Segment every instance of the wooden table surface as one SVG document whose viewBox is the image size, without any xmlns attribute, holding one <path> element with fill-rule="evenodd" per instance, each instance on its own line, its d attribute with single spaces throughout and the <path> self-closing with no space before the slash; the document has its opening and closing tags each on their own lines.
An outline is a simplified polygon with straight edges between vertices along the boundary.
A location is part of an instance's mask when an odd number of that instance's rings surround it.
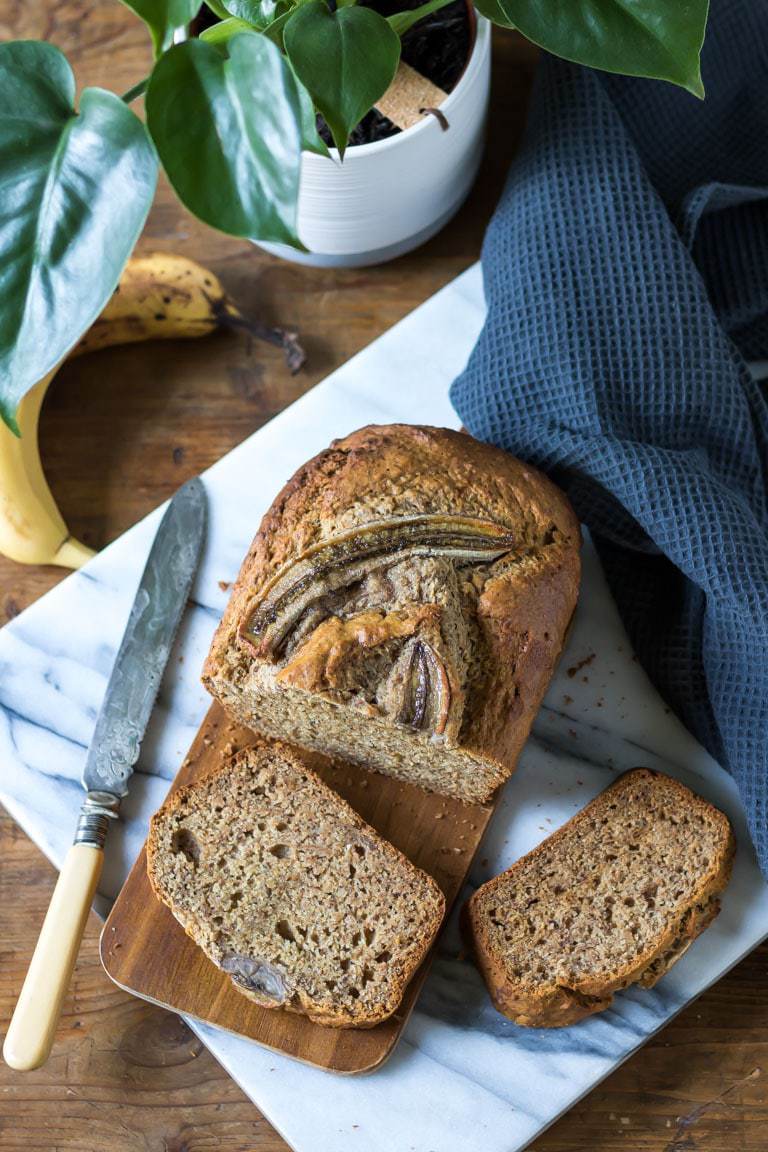
<svg viewBox="0 0 768 1152">
<path fill-rule="evenodd" d="M 148 344 L 94 354 L 63 370 L 51 390 L 42 421 L 42 454 L 53 489 L 74 534 L 96 548 L 103 546 L 378 335 L 473 262 L 521 131 L 536 55 L 513 34 L 495 33 L 494 82 L 489 147 L 477 186 L 455 222 L 421 250 L 382 268 L 353 271 L 304 270 L 269 258 L 244 242 L 222 237 L 194 221 L 162 184 L 140 247 L 181 252 L 212 266 L 243 309 L 268 322 L 299 327 L 308 355 L 307 369 L 291 379 L 277 351 L 230 334 L 197 341 Z M 60 1152 L 284 1152 L 287 1146 L 177 1016 L 133 999 L 113 986 L 102 972 L 97 953 L 99 922 L 92 915 L 52 1057 L 44 1069 L 21 1076 L 0 1063 L 0 1150 Z M 535 1152 L 731 1152 L 768 1149 L 768 948 L 762 946 L 535 1143 Z M 145 74 L 150 55 L 140 23 L 115 0 L 51 0 L 30 5 L 9 1 L 0 12 L 0 38 L 46 38 L 60 46 L 73 61 L 80 85 L 99 84 L 123 92 Z M 0 820 L 1 1031 L 14 1004 L 56 876 L 49 863 L 5 814 Z M 60 569 L 20 567 L 0 558 L 0 621 L 10 619 L 63 578 Z"/>
</svg>

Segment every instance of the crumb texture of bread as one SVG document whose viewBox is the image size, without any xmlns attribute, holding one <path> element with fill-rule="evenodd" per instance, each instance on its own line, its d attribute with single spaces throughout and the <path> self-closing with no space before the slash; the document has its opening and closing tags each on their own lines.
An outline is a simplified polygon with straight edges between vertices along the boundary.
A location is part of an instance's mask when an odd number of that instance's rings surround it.
<svg viewBox="0 0 768 1152">
<path fill-rule="evenodd" d="M 267 735 L 354 762 L 466 802 L 485 802 L 511 773 L 559 657 L 578 594 L 580 529 L 566 497 L 539 471 L 465 434 L 444 429 L 396 425 L 367 427 L 334 444 L 299 470 L 272 504 L 244 562 L 205 665 L 203 683 L 237 721 Z"/>
<path fill-rule="evenodd" d="M 729 881 L 736 846 L 729 822 L 722 813 L 674 779 L 645 768 L 627 772 L 559 830 L 505 872 L 481 886 L 464 906 L 463 925 L 496 1009 L 520 1025 L 540 1027 L 567 1026 L 610 1006 L 614 993 L 634 983 L 651 988 L 720 911 L 719 896 Z"/>
<path fill-rule="evenodd" d="M 307 766 L 294 748 L 258 738 L 214 772 L 172 794 L 152 820 L 147 846 L 147 868 L 153 890 L 212 961 L 230 976 L 238 990 L 263 1006 L 302 1012 L 318 1023 L 338 1027 L 371 1027 L 396 1011 L 409 980 L 422 961 L 442 921 L 446 904 L 438 885 L 370 827 Z"/>
</svg>

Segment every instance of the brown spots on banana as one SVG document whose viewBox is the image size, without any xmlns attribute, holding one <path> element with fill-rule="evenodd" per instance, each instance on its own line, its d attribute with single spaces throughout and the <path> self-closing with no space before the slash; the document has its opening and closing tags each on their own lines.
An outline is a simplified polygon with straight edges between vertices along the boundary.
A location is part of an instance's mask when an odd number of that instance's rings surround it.
<svg viewBox="0 0 768 1152">
<path fill-rule="evenodd" d="M 201 265 L 185 257 L 157 253 L 132 258 L 127 264 L 117 288 L 101 314 L 73 351 L 72 356 L 117 345 L 156 339 L 179 339 L 203 337 L 222 329 L 238 329 L 282 349 L 290 372 L 296 373 L 306 361 L 296 331 L 270 327 L 243 315 L 229 298 L 217 277 Z"/>
</svg>

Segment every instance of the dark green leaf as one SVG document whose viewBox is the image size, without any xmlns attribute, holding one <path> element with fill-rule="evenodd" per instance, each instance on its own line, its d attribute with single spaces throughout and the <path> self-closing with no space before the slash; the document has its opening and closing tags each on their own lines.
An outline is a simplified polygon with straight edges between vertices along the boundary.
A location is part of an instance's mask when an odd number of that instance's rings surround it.
<svg viewBox="0 0 768 1152">
<path fill-rule="evenodd" d="M 301 120 L 302 149 L 327 157 L 329 153 L 326 144 L 318 134 L 315 109 L 310 96 L 294 73 L 294 81 L 300 108 Z M 200 35 L 200 39 L 210 44 L 226 44 L 233 36 L 245 33 L 256 35 L 263 34 L 244 21 L 233 16 L 207 29 Z"/>
<path fill-rule="evenodd" d="M 153 197 L 157 171 L 156 156 L 143 124 L 116 95 L 93 87 L 83 92 L 78 113 L 74 108 L 75 81 L 64 55 L 50 43 L 17 42 L 0 44 L 0 107 L 14 112 L 0 119 L 0 416 L 15 430 L 15 411 L 24 394 L 66 354 L 104 308 L 140 232 Z"/>
<path fill-rule="evenodd" d="M 301 109 L 293 74 L 277 47 L 263 35 L 250 33 L 234 36 L 227 44 L 228 57 L 218 48 L 197 39 L 174 46 L 155 66 L 146 97 L 147 122 L 168 176 L 183 203 L 201 219 L 224 232 L 249 238 L 297 244 L 296 221 L 301 149 Z"/>
<path fill-rule="evenodd" d="M 122 2 L 138 15 L 149 28 L 156 58 L 173 43 L 173 35 L 176 30 L 184 27 L 195 17 L 201 6 L 202 0 L 122 0 Z"/>
<path fill-rule="evenodd" d="M 291 6 L 284 0 L 222 0 L 223 5 L 230 15 L 245 21 L 259 29 L 264 28 Z"/>
<path fill-rule="evenodd" d="M 327 147 L 317 130 L 317 122 L 316 111 L 311 97 L 294 73 L 294 79 L 301 109 L 302 149 L 328 158 L 329 152 Z"/>
<path fill-rule="evenodd" d="M 398 36 L 402 36 L 414 25 L 421 20 L 444 7 L 453 0 L 427 0 L 427 2 L 414 9 L 396 13 L 388 17 L 388 22 Z"/>
<path fill-rule="evenodd" d="M 584 0 L 476 0 L 477 9 L 494 22 L 517 28 L 526 37 L 554 55 L 605 71 L 662 79 L 678 84 L 698 96 L 704 96 L 698 61 L 706 25 L 709 0 Z"/>
<path fill-rule="evenodd" d="M 397 70 L 400 53 L 399 39 L 382 16 L 367 7 L 348 7 L 331 13 L 324 0 L 310 0 L 293 13 L 285 26 L 284 37 L 285 48 L 296 74 L 311 96 L 316 107 L 326 120 L 339 151 L 343 154 L 351 131 L 389 87 Z"/>
</svg>

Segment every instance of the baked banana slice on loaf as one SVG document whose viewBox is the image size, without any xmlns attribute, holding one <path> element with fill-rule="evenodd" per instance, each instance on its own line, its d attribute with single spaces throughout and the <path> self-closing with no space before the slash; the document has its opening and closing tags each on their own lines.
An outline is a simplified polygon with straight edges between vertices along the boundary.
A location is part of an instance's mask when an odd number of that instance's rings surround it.
<svg viewBox="0 0 768 1152">
<path fill-rule="evenodd" d="M 250 727 L 469 802 L 484 802 L 512 771 L 559 656 L 578 593 L 580 531 L 564 495 L 540 473 L 499 450 L 450 430 L 399 425 L 365 428 L 336 443 L 300 469 L 272 504 L 245 560 L 204 668 L 204 683 L 236 719 Z"/>
<path fill-rule="evenodd" d="M 237 989 L 266 1008 L 281 1007 L 307 1015 L 316 1022 L 335 1027 L 370 1027 L 391 1015 L 399 1005 L 408 982 L 423 959 L 443 919 L 446 902 L 436 883 L 382 838 L 312 772 L 295 749 L 259 738 L 216 771 L 173 793 L 152 820 L 147 845 L 148 873 L 153 889 L 208 957 L 230 975 Z"/>
<path fill-rule="evenodd" d="M 736 844 L 727 817 L 676 780 L 644 768 L 628 772 L 512 868 L 481 886 L 464 907 L 464 923 L 495 1007 L 518 1024 L 545 1027 L 565 1026 L 610 1006 L 615 992 L 635 983 L 651 988 L 720 911 L 719 895 L 729 881 Z"/>
</svg>

